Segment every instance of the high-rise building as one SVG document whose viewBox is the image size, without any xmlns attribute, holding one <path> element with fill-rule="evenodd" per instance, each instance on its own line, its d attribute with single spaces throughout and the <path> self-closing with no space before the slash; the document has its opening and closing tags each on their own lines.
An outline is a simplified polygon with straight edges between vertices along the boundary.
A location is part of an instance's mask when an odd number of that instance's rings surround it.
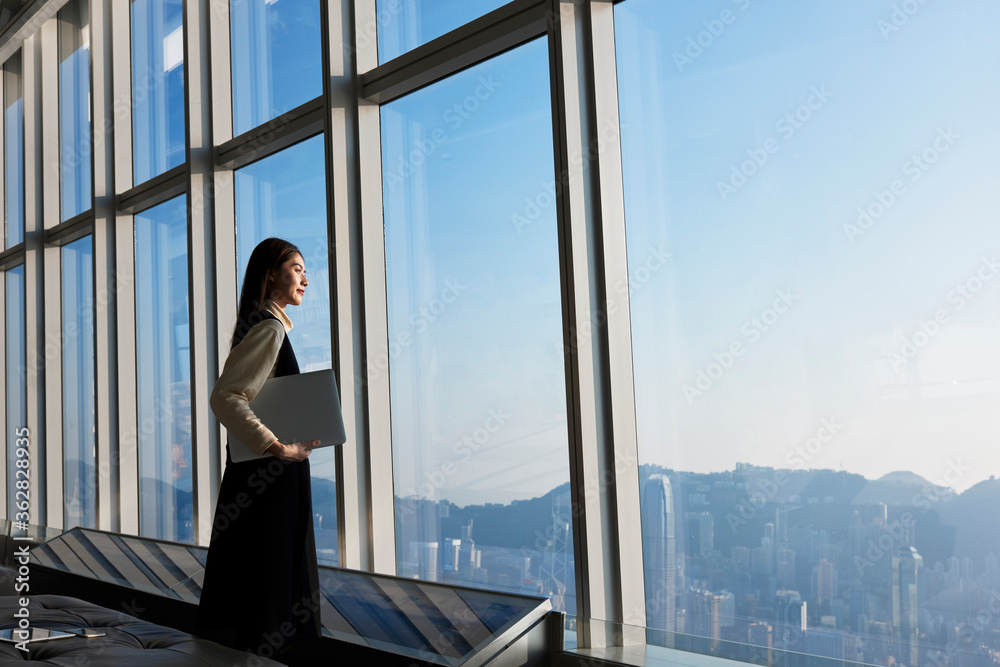
<svg viewBox="0 0 1000 667">
<path fill-rule="evenodd" d="M 968 557 L 965 557 L 960 560 L 960 571 L 961 579 L 970 580 L 974 579 L 974 568 L 972 559 Z"/>
<path fill-rule="evenodd" d="M 751 646 L 760 648 L 751 648 L 751 655 L 755 656 L 754 663 L 770 667 L 774 661 L 774 657 L 771 650 L 772 646 L 772 626 L 765 622 L 756 621 L 752 622 L 748 625 L 748 641 Z"/>
<path fill-rule="evenodd" d="M 446 573 L 453 573 L 458 571 L 459 565 L 459 555 L 462 542 L 460 539 L 451 538 L 443 540 L 442 544 L 443 568 Z"/>
<path fill-rule="evenodd" d="M 713 515 L 709 512 L 688 512 L 685 516 L 690 555 L 705 558 L 711 556 L 714 546 L 714 522 Z"/>
<path fill-rule="evenodd" d="M 647 616 L 646 622 L 649 627 L 673 632 L 675 628 L 676 559 L 675 513 L 671 483 L 666 475 L 659 474 L 650 476 L 645 487 L 641 518 Z"/>
<path fill-rule="evenodd" d="M 833 600 L 834 594 L 834 568 L 832 563 L 824 558 L 820 560 L 815 569 L 815 595 L 817 602 L 821 603 Z"/>
<path fill-rule="evenodd" d="M 805 634 L 807 630 L 807 602 L 802 600 L 798 591 L 790 590 L 780 590 L 776 592 L 776 603 L 775 624 L 777 633 L 781 640 L 779 648 L 798 651 L 802 650 Z"/>
<path fill-rule="evenodd" d="M 773 573 L 773 568 L 772 557 L 773 551 L 765 547 L 756 547 L 751 550 L 750 557 L 750 565 L 751 573 L 755 575 L 769 575 Z"/>
<path fill-rule="evenodd" d="M 691 634 L 716 640 L 721 638 L 721 609 L 723 598 L 709 591 L 702 590 L 696 592 L 693 598 L 693 608 L 691 616 L 692 627 L 687 631 Z"/>
<path fill-rule="evenodd" d="M 776 556 L 776 571 L 778 579 L 778 587 L 786 589 L 796 589 L 796 555 L 794 551 L 790 549 L 778 549 Z"/>
<path fill-rule="evenodd" d="M 806 637 L 805 650 L 808 654 L 821 656 L 838 660 L 844 659 L 844 644 L 845 638 L 842 633 L 831 631 L 814 629 L 809 631 Z"/>
<path fill-rule="evenodd" d="M 985 559 L 985 570 L 988 577 L 995 578 L 1000 572 L 1000 562 L 994 553 L 989 553 Z"/>
<path fill-rule="evenodd" d="M 410 560 L 417 564 L 417 571 L 419 578 L 430 581 L 434 581 L 438 580 L 438 565 L 439 543 L 435 542 L 410 542 Z"/>
<path fill-rule="evenodd" d="M 892 560 L 892 621 L 895 644 L 898 648 L 895 655 L 897 662 L 913 667 L 917 667 L 919 651 L 918 634 L 918 578 L 923 566 L 923 559 L 914 547 L 901 547 Z"/>
<path fill-rule="evenodd" d="M 750 569 L 750 548 L 743 546 L 736 546 L 731 548 L 731 560 L 734 568 L 740 572 L 748 572 Z"/>
</svg>

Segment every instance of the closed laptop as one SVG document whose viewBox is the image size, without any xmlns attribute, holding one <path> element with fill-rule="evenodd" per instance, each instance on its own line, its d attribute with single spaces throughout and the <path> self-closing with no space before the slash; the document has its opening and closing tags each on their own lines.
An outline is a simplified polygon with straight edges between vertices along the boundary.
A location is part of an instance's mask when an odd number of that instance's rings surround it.
<svg viewBox="0 0 1000 667">
<path fill-rule="evenodd" d="M 320 440 L 319 448 L 346 442 L 346 436 L 336 382 L 333 370 L 322 370 L 268 379 L 249 405 L 251 409 L 264 425 L 268 427 L 282 444 Z M 229 435 L 230 458 L 236 463 L 271 456 L 268 452 L 260 456 L 249 446 L 234 435 Z"/>
</svg>

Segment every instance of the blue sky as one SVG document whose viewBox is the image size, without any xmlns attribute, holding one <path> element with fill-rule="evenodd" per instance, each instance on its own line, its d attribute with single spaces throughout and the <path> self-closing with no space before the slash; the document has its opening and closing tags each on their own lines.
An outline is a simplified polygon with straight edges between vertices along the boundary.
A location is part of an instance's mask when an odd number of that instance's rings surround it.
<svg viewBox="0 0 1000 667">
<path fill-rule="evenodd" d="M 839 427 L 807 466 L 850 470 L 873 478 L 903 468 L 939 482 L 955 461 L 971 470 L 949 483 L 962 490 L 997 469 L 993 450 L 1000 355 L 995 349 L 999 279 L 958 306 L 955 286 L 992 272 L 991 256 L 1000 250 L 991 164 L 1000 138 L 993 119 L 999 50 L 989 29 L 999 10 L 993 2 L 912 4 L 912 15 L 893 15 L 893 2 L 846 2 L 834 6 L 730 0 L 700 3 L 659 0 L 630 0 L 615 6 L 640 460 L 692 471 L 728 470 L 741 460 L 759 465 L 794 466 L 793 452 L 827 421 Z M 540 495 L 568 478 L 555 211 L 544 191 L 553 171 L 546 44 L 541 39 L 382 107 L 383 157 L 390 340 L 397 348 L 390 364 L 396 491 L 465 502 L 502 502 Z M 484 426 L 491 408 L 513 415 L 471 455 L 459 442 Z M 692 392 L 701 373 L 736 343 L 742 352 L 708 387 Z M 449 280 L 466 288 L 431 321 L 416 315 L 442 294 Z M 865 229 L 856 227 L 860 208 L 878 214 Z M 912 359 L 898 360 L 914 336 L 921 345 Z M 923 340 L 922 321 L 934 334 Z"/>
<path fill-rule="evenodd" d="M 430 41 L 481 16 L 506 4 L 506 0 L 377 0 L 377 30 L 379 61 L 385 62 L 407 51 Z"/>
<path fill-rule="evenodd" d="M 1000 355 L 996 352 L 998 279 L 989 283 L 959 310 L 955 286 L 975 278 L 987 258 L 1000 251 L 993 163 L 1000 137 L 991 116 L 996 106 L 999 50 L 991 31 L 1000 9 L 990 2 L 926 3 L 894 26 L 892 2 L 846 2 L 835 5 L 743 2 L 682 3 L 659 0 L 630 0 L 616 7 L 630 264 L 636 270 L 652 247 L 667 249 L 673 260 L 631 294 L 641 459 L 682 469 L 701 471 L 731 469 L 736 461 L 785 466 L 790 450 L 816 433 L 822 418 L 837 418 L 845 427 L 809 464 L 876 476 L 906 468 L 938 482 L 953 458 L 971 469 L 954 487 L 962 489 L 998 470 L 995 448 L 998 426 L 993 416 L 1000 380 Z M 700 396 L 683 392 L 732 342 L 746 343 L 746 351 Z M 769 308 L 779 290 L 791 290 L 796 302 L 755 340 L 744 334 L 743 324 Z M 948 319 L 911 360 L 892 363 L 927 318 L 941 310 Z M 772 152 L 734 192 L 718 186 L 770 139 Z M 867 230 L 848 229 L 896 180 L 899 196 Z M 690 62 L 674 58 L 727 9 L 730 22 L 701 40 L 708 45 Z M 792 132 L 781 120 L 810 100 L 814 107 Z M 924 170 L 912 158 L 926 150 L 938 159 Z"/>
<path fill-rule="evenodd" d="M 461 504 L 508 501 L 539 495 L 568 480 L 564 379 L 560 349 L 561 325 L 555 210 L 550 196 L 529 227 L 519 229 L 513 221 L 554 179 L 546 42 L 537 40 L 383 107 L 382 126 L 389 340 L 397 346 L 390 364 L 395 490 L 401 497 L 416 493 Z M 435 477 L 444 483 L 420 490 Z"/>
<path fill-rule="evenodd" d="M 844 426 L 808 464 L 875 476 L 906 468 L 937 482 L 956 457 L 972 470 L 954 485 L 963 489 L 997 469 L 995 407 L 1000 367 L 997 338 L 998 279 L 957 309 L 955 286 L 973 279 L 1000 247 L 993 165 L 1000 137 L 994 121 L 1000 52 L 992 33 L 1000 8 L 987 1 L 913 4 L 904 24 L 892 26 L 894 2 L 766 3 L 755 0 L 628 0 L 615 7 L 640 455 L 640 460 L 693 471 L 730 470 L 737 461 L 785 467 L 791 453 L 829 418 Z M 501 502 L 538 495 L 569 479 L 555 208 L 548 189 L 554 181 L 547 42 L 539 39 L 382 107 L 383 162 L 389 333 L 385 347 L 390 373 L 396 494 L 419 493 L 460 503 Z M 313 306 L 293 315 L 297 348 L 309 367 L 328 365 L 329 321 L 312 317 L 326 302 L 325 204 L 321 191 L 322 145 L 316 137 L 238 173 L 237 205 L 254 231 L 239 244 L 243 255 L 265 234 L 282 233 L 307 246 Z M 456 3 L 381 2 L 380 54 L 383 61 L 499 6 L 500 0 Z M 312 89 L 316 74 L 274 48 L 260 51 L 260 94 L 274 77 Z M 269 29 L 274 42 L 315 32 L 314 13 L 286 11 L 275 2 Z M 938 310 L 948 317 L 911 361 L 894 365 L 888 353 L 897 353 Z M 684 392 L 735 342 L 744 352 L 699 395 Z M 899 181 L 893 203 L 867 230 L 845 229 Z M 936 163 L 914 172 L 913 155 L 936 150 Z M 265 95 L 256 111 L 259 121 L 281 111 Z M 776 321 L 750 336 L 753 318 L 773 316 Z M 783 294 L 792 303 L 784 313 L 768 311 Z"/>
</svg>

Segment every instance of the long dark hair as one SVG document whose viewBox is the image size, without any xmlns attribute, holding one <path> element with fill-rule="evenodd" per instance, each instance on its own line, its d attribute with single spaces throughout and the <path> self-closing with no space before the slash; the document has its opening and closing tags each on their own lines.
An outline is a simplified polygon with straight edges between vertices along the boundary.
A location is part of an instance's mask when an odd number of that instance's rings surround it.
<svg viewBox="0 0 1000 667">
<path fill-rule="evenodd" d="M 260 314 L 273 286 L 271 278 L 292 255 L 301 253 L 295 245 L 283 239 L 272 237 L 260 242 L 253 251 L 249 259 L 240 295 L 237 320 L 231 341 L 231 349 L 236 343 L 238 334 L 241 340 L 252 326 L 260 322 L 263 318 Z"/>
</svg>

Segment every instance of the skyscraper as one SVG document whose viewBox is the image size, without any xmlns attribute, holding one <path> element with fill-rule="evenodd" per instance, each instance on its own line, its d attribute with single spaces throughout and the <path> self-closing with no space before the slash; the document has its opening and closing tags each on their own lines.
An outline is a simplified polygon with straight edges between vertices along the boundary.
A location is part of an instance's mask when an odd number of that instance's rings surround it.
<svg viewBox="0 0 1000 667">
<path fill-rule="evenodd" d="M 667 475 L 657 474 L 649 477 L 646 485 L 641 509 L 643 556 L 648 627 L 675 632 L 675 610 L 676 576 L 675 553 L 676 549 L 675 514 L 671 484 Z"/>
<path fill-rule="evenodd" d="M 439 542 L 410 542 L 410 560 L 417 564 L 417 570 L 419 578 L 428 581 L 438 581 L 438 564 Z"/>
<path fill-rule="evenodd" d="M 711 557 L 714 546 L 714 522 L 713 515 L 709 512 L 688 512 L 685 516 L 688 538 L 689 552 L 692 556 L 696 555 L 704 558 Z"/>
<path fill-rule="evenodd" d="M 892 616 L 894 637 L 899 650 L 896 660 L 912 667 L 917 667 L 919 650 L 918 639 L 918 577 L 923 565 L 923 560 L 914 547 L 900 547 L 892 560 Z"/>
<path fill-rule="evenodd" d="M 816 600 L 820 603 L 831 601 L 834 596 L 834 568 L 832 563 L 824 558 L 820 560 L 815 569 L 815 578 Z"/>
<path fill-rule="evenodd" d="M 693 605 L 691 612 L 691 627 L 687 630 L 691 634 L 716 640 L 721 639 L 721 609 L 722 597 L 707 590 L 700 590 L 695 592 L 692 599 Z"/>
<path fill-rule="evenodd" d="M 778 585 L 780 588 L 793 590 L 797 589 L 796 574 L 796 553 L 790 549 L 785 548 L 777 550 L 776 570 L 778 578 Z"/>
</svg>

